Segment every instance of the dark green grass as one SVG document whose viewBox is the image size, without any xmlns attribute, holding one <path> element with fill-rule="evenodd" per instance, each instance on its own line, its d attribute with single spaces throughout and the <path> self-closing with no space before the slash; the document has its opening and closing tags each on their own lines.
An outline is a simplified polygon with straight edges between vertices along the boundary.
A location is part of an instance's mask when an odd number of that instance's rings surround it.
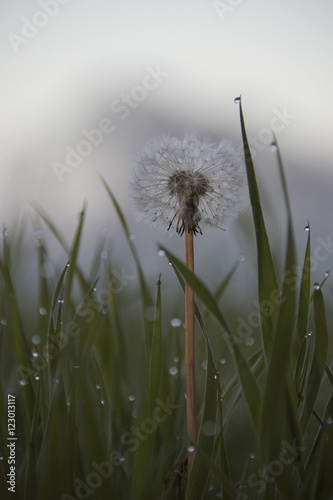
<svg viewBox="0 0 333 500">
<path fill-rule="evenodd" d="M 165 295 L 162 280 L 157 275 L 155 289 L 147 281 L 123 214 L 107 183 L 102 179 L 113 208 L 117 212 L 136 266 L 137 288 L 129 286 L 130 278 L 122 276 L 110 255 L 100 260 L 103 243 L 97 242 L 91 271 L 82 270 L 78 260 L 86 210 L 84 206 L 72 242 L 69 246 L 47 214 L 39 207 L 35 207 L 42 224 L 46 224 L 68 258 L 55 278 L 48 278 L 40 270 L 49 264 L 47 244 L 40 238 L 37 248 L 38 268 L 38 293 L 31 300 L 35 310 L 27 313 L 17 299 L 29 293 L 29 282 L 19 294 L 12 282 L 18 265 L 20 241 L 4 234 L 0 270 L 1 301 L 0 306 L 0 410 L 1 414 L 0 453 L 0 481 L 1 499 L 79 499 L 207 499 L 328 500 L 333 498 L 332 462 L 333 448 L 333 378 L 328 357 L 328 331 L 322 287 L 313 285 L 311 274 L 311 243 L 309 229 L 300 279 L 296 276 L 296 252 L 289 200 L 279 149 L 275 156 L 281 177 L 287 221 L 282 275 L 277 274 L 263 215 L 240 103 L 241 124 L 257 250 L 257 286 L 260 309 L 260 340 L 251 351 L 246 347 L 246 335 L 238 334 L 233 316 L 243 316 L 236 302 L 227 313 L 221 305 L 240 262 L 231 265 L 229 274 L 220 277 L 220 286 L 213 292 L 167 248 L 163 248 L 180 284 L 171 294 L 182 296 L 186 280 L 196 293 L 197 345 L 197 377 L 199 436 L 196 456 L 190 479 L 186 470 L 186 436 L 183 325 L 170 326 L 170 320 L 178 314 L 169 312 L 170 297 Z M 7 394 L 16 396 L 16 494 L 8 492 Z"/>
</svg>

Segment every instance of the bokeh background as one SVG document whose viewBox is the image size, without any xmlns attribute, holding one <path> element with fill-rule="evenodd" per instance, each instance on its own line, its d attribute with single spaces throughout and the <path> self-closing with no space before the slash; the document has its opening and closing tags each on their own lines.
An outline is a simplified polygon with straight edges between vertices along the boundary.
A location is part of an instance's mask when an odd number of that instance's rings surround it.
<svg viewBox="0 0 333 500">
<path fill-rule="evenodd" d="M 80 258 L 88 268 L 96 240 L 107 233 L 119 266 L 125 265 L 129 274 L 134 269 L 114 211 L 98 176 L 102 174 L 110 185 L 129 222 L 146 272 L 155 278 L 160 269 L 167 277 L 172 271 L 157 255 L 155 241 L 166 243 L 172 251 L 181 254 L 183 241 L 176 235 L 171 238 L 135 221 L 129 202 L 128 184 L 137 153 L 152 137 L 161 133 L 181 135 L 186 129 L 217 138 L 227 136 L 238 148 L 241 143 L 238 108 L 233 99 L 241 93 L 248 135 L 253 146 L 253 154 L 275 251 L 281 262 L 285 217 L 275 155 L 270 146 L 271 139 L 268 129 L 274 125 L 285 165 L 300 255 L 304 253 L 306 237 L 304 226 L 310 220 L 313 240 L 321 236 L 325 241 L 332 236 L 332 91 L 332 23 L 333 5 L 330 0 L 265 1 L 261 0 L 191 0 L 161 2 L 146 0 L 140 2 L 121 0 L 53 0 L 25 1 L 13 0 L 0 5 L 1 20 L 0 48 L 2 65 L 0 115 L 1 138 L 0 197 L 0 222 L 13 234 L 24 231 L 24 238 L 33 237 L 35 214 L 30 203 L 37 203 L 46 211 L 70 243 L 77 224 L 77 215 L 86 199 L 87 217 Z M 238 254 L 245 254 L 244 272 L 234 280 L 235 286 L 249 282 L 255 275 L 250 235 L 252 230 L 251 216 L 246 213 L 226 231 L 208 231 L 196 240 L 197 268 L 213 286 L 217 268 L 228 269 Z M 75 169 L 65 163 L 68 150 L 77 150 L 86 132 L 96 128 L 106 120 L 112 121 L 112 132 L 104 133 L 99 145 L 88 147 Z M 45 238 L 50 238 L 54 259 L 63 265 L 65 256 L 42 224 Z M 314 270 L 318 281 L 333 261 L 331 256 Z M 33 244 L 27 243 L 25 250 L 33 252 Z M 32 272 L 32 266 L 26 266 L 24 273 Z M 63 164 L 67 171 L 59 170 Z"/>
</svg>

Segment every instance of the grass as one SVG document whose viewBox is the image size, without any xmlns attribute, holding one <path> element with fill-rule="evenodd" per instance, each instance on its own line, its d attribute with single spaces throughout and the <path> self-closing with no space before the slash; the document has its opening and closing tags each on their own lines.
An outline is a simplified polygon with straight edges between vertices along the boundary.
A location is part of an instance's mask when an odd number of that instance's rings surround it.
<svg viewBox="0 0 333 500">
<path fill-rule="evenodd" d="M 239 262 L 221 280 L 217 291 L 212 291 L 167 248 L 160 249 L 172 265 L 182 291 L 187 283 L 195 293 L 197 367 L 201 384 L 197 387 L 198 439 L 191 475 L 187 477 L 187 445 L 185 391 L 183 326 L 176 321 L 172 327 L 165 311 L 169 298 L 164 296 L 163 284 L 159 278 L 154 292 L 148 284 L 123 214 L 107 183 L 102 180 L 125 233 L 137 269 L 138 295 L 134 297 L 127 287 L 128 279 L 116 270 L 111 256 L 99 259 L 104 245 L 98 243 L 89 277 L 78 261 L 86 209 L 83 207 L 72 243 L 68 245 L 47 214 L 36 205 L 36 212 L 69 256 L 56 278 L 39 272 L 38 294 L 33 299 L 34 309 L 29 320 L 13 283 L 13 274 L 18 265 L 20 240 L 15 241 L 4 231 L 0 271 L 0 347 L 1 351 L 0 378 L 0 490 L 2 499 L 11 499 L 7 481 L 10 453 L 7 443 L 8 394 L 15 396 L 15 469 L 16 497 L 22 499 L 116 499 L 147 500 L 195 499 L 326 500 L 333 499 L 333 387 L 332 360 L 328 359 L 329 335 L 322 290 L 324 283 L 314 285 L 311 276 L 311 232 L 308 226 L 301 277 L 296 274 L 296 251 L 290 206 L 281 158 L 277 144 L 276 158 L 280 173 L 287 219 L 284 270 L 278 277 L 266 229 L 240 102 L 240 116 L 257 249 L 257 280 L 260 321 L 261 346 L 248 355 L 244 347 L 248 334 L 229 326 L 230 318 L 221 305 L 228 285 L 234 278 Z M 49 266 L 48 247 L 40 238 L 37 248 L 39 271 Z M 234 370 L 224 371 L 219 361 L 222 356 L 232 362 Z M 236 301 L 233 310 L 241 316 Z"/>
</svg>

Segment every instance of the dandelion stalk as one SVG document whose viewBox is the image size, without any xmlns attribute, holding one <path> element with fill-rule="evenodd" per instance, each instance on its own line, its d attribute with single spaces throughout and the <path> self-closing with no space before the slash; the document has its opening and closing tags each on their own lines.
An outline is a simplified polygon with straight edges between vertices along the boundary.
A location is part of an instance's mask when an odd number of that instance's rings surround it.
<svg viewBox="0 0 333 500">
<path fill-rule="evenodd" d="M 195 382 L 195 327 L 194 304 L 194 293 L 190 286 L 186 282 L 185 289 L 185 322 L 186 326 L 185 349 L 186 381 L 186 393 L 187 397 L 186 401 L 187 409 L 187 431 L 188 443 L 192 446 L 197 444 L 197 422 L 196 405 Z M 189 229 L 188 225 L 186 225 L 185 232 L 185 243 L 186 265 L 194 273 L 194 255 L 193 234 Z M 188 473 L 190 473 L 194 457 L 194 449 L 188 447 Z"/>
<path fill-rule="evenodd" d="M 132 201 L 137 211 L 138 218 L 167 230 L 174 229 L 181 236 L 185 233 L 186 266 L 193 272 L 194 268 L 193 235 L 202 234 L 202 227 L 216 227 L 221 228 L 221 224 L 225 225 L 228 220 L 236 216 L 246 205 L 247 196 L 246 181 L 246 173 L 243 159 L 227 140 L 223 140 L 217 145 L 207 140 L 200 140 L 195 134 L 188 134 L 181 140 L 164 136 L 148 144 L 139 157 L 131 184 Z M 194 293 L 186 283 L 185 294 L 185 312 L 186 330 L 185 353 L 186 375 L 188 456 L 188 472 L 190 473 L 194 458 L 197 441 L 197 424 L 195 382 Z"/>
</svg>

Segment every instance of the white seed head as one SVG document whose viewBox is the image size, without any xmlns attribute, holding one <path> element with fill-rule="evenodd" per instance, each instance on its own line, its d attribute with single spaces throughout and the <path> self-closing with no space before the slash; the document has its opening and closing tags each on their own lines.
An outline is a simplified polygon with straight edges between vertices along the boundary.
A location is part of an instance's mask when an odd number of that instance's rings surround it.
<svg viewBox="0 0 333 500">
<path fill-rule="evenodd" d="M 230 219 L 236 216 L 245 207 L 248 198 L 245 166 L 242 157 L 232 146 L 229 141 L 223 140 L 218 144 L 211 143 L 209 139 L 201 140 L 194 134 L 185 135 L 183 140 L 166 136 L 156 138 L 153 142 L 149 143 L 139 156 L 131 183 L 131 197 L 139 219 L 158 227 L 166 229 L 174 227 L 181 236 L 187 226 L 189 232 L 194 234 L 201 233 L 201 228 L 206 226 L 217 227 L 225 226 Z"/>
</svg>

